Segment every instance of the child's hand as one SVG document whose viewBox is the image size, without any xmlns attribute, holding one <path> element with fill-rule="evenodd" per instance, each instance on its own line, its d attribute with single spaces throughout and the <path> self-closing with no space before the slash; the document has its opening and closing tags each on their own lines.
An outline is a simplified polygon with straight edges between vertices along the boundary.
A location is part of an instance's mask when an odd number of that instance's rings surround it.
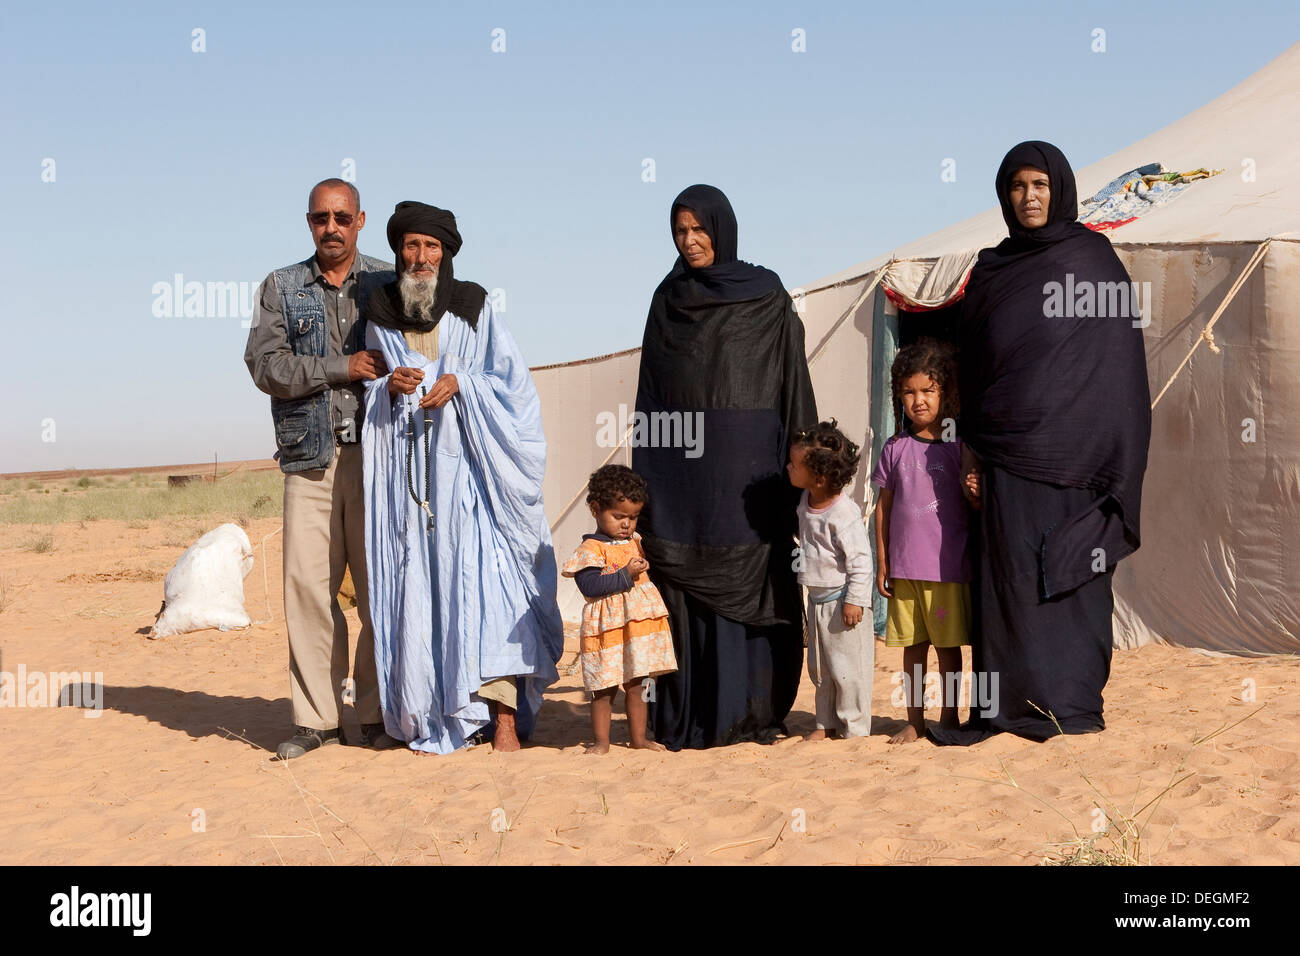
<svg viewBox="0 0 1300 956">
<path fill-rule="evenodd" d="M 863 608 L 857 605 L 846 603 L 843 606 L 843 618 L 845 626 L 850 629 L 855 628 L 861 621 L 863 617 Z"/>
<path fill-rule="evenodd" d="M 642 557 L 635 557 L 630 561 L 626 567 L 630 574 L 635 577 L 648 570 L 649 566 L 648 561 Z"/>
<path fill-rule="evenodd" d="M 981 505 L 981 469 L 979 459 L 968 446 L 963 446 L 962 455 L 962 473 L 963 477 L 962 492 L 973 509 L 979 509 Z"/>
<path fill-rule="evenodd" d="M 972 470 L 965 475 L 963 486 L 963 492 L 970 506 L 977 510 L 981 508 L 981 473 L 977 470 Z"/>
<path fill-rule="evenodd" d="M 877 589 L 882 596 L 889 598 L 893 597 L 892 590 L 887 586 L 889 579 L 887 565 L 883 565 L 878 569 L 877 576 Z"/>
</svg>

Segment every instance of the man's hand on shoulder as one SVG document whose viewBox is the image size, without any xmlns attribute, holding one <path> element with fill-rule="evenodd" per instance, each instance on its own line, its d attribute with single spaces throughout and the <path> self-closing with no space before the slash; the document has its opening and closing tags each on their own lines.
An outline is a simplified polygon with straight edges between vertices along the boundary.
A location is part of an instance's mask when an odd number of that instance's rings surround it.
<svg viewBox="0 0 1300 956">
<path fill-rule="evenodd" d="M 446 373 L 439 377 L 431 389 L 420 401 L 419 408 L 439 408 L 446 404 L 460 389 L 456 375 L 451 373 Z"/>
<path fill-rule="evenodd" d="M 371 349 L 354 353 L 349 357 L 348 372 L 349 381 L 373 380 L 389 373 L 381 351 Z"/>
</svg>

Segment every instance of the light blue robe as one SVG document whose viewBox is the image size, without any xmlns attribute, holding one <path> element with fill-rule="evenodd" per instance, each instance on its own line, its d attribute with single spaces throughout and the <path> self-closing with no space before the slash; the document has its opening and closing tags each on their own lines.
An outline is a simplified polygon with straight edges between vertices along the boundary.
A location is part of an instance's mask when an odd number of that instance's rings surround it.
<svg viewBox="0 0 1300 956">
<path fill-rule="evenodd" d="M 445 373 L 456 374 L 460 391 L 441 409 L 430 409 L 434 532 L 427 534 L 427 517 L 407 491 L 408 408 L 413 409 L 417 444 L 410 477 L 420 498 L 424 498 L 424 413 L 416 407 L 420 394 L 389 399 L 387 376 L 367 383 L 362 436 L 366 514 L 366 556 L 381 705 L 387 732 L 416 750 L 446 754 L 465 746 L 469 737 L 489 723 L 488 705 L 476 692 L 488 680 L 518 674 L 518 728 L 522 737 L 531 734 L 544 689 L 558 679 L 556 665 L 563 648 L 563 628 L 556 600 L 557 565 L 541 496 L 546 452 L 538 395 L 523 357 L 501 319 L 486 302 L 475 330 L 448 311 L 438 325 L 438 360 L 431 363 L 408 348 L 401 333 L 371 323 L 366 331 L 366 347 L 380 350 L 389 369 L 404 366 L 422 369 L 427 390 Z"/>
</svg>

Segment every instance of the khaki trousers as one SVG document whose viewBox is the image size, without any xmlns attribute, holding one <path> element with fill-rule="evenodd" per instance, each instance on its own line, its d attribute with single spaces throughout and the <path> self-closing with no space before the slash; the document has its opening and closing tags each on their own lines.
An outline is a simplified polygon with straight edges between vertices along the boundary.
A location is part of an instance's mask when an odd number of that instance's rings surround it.
<svg viewBox="0 0 1300 956">
<path fill-rule="evenodd" d="M 361 626 L 357 638 L 352 672 L 355 685 L 355 709 L 362 724 L 381 722 L 366 569 L 362 456 L 360 444 L 338 445 L 328 468 L 284 475 L 283 570 L 290 663 L 291 698 L 295 725 L 318 730 L 331 730 L 339 726 L 343 684 L 349 670 L 347 622 L 337 596 L 347 567 L 351 571 Z"/>
</svg>

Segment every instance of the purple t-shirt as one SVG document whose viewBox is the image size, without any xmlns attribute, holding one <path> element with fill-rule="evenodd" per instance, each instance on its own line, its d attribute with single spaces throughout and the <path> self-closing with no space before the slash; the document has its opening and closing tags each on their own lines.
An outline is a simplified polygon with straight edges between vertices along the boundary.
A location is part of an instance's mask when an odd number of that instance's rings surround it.
<svg viewBox="0 0 1300 956">
<path fill-rule="evenodd" d="M 936 582 L 969 583 L 970 571 L 967 550 L 967 505 L 962 493 L 960 472 L 962 445 L 960 439 L 950 442 L 921 439 L 909 434 L 895 435 L 885 445 L 871 480 L 875 485 L 892 491 L 894 496 L 890 513 L 889 572 L 891 578 Z"/>
</svg>

